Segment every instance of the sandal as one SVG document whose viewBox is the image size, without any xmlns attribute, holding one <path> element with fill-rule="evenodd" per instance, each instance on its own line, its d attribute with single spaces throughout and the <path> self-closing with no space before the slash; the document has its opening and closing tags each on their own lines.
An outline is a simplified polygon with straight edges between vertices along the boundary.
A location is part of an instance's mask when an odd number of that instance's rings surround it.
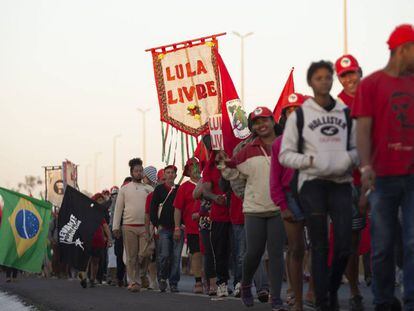
<svg viewBox="0 0 414 311">
<path fill-rule="evenodd" d="M 293 306 L 295 303 L 295 296 L 292 294 L 291 294 L 287 296 L 286 299 L 286 304 L 289 306 Z"/>
</svg>

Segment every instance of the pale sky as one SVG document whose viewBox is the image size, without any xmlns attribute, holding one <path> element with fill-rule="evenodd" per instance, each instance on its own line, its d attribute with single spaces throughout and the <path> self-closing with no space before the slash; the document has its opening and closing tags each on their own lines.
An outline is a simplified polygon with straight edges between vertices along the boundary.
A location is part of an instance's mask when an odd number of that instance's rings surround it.
<svg viewBox="0 0 414 311">
<path fill-rule="evenodd" d="M 154 81 L 151 55 L 143 50 L 147 48 L 227 31 L 227 36 L 219 38 L 220 52 L 239 91 L 240 85 L 240 40 L 232 34 L 233 29 L 242 33 L 255 32 L 245 42 L 245 108 L 250 112 L 256 105 L 274 107 L 291 67 L 295 67 L 295 87 L 298 92 L 310 94 L 305 75 L 310 62 L 324 59 L 334 61 L 343 54 L 343 0 L 239 1 L 212 0 L 205 2 L 194 1 L 52 0 L 0 0 L 0 186 L 13 188 L 27 175 L 44 176 L 43 165 L 60 165 L 65 158 L 79 164 L 79 186 L 93 192 L 94 156 L 96 152 L 103 152 L 98 158 L 98 190 L 112 186 L 112 140 L 115 135 L 120 134 L 117 151 L 117 184 L 128 174 L 128 161 L 131 157 L 142 156 L 142 126 L 137 107 L 151 108 L 147 118 L 147 165 L 161 166 L 161 132 L 157 94 Z M 414 0 L 348 0 L 349 28 L 349 52 L 356 56 L 366 74 L 383 67 L 388 57 L 387 38 L 396 25 L 403 23 L 414 23 Z M 341 88 L 336 80 L 332 94 L 337 94 Z M 88 181 L 85 175 L 88 164 Z"/>
</svg>

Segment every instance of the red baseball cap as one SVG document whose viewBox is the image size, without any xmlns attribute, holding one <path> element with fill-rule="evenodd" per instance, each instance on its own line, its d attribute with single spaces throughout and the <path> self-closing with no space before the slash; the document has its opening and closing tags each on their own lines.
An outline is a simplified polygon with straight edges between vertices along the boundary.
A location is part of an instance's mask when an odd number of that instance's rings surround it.
<svg viewBox="0 0 414 311">
<path fill-rule="evenodd" d="M 348 72 L 355 72 L 360 70 L 360 67 L 358 62 L 355 57 L 349 54 L 348 54 L 341 56 L 335 63 L 335 69 L 338 76 L 340 76 L 345 73 Z"/>
<path fill-rule="evenodd" d="M 292 93 L 288 95 L 283 102 L 282 110 L 288 107 L 294 107 L 301 106 L 308 97 L 299 93 Z"/>
<path fill-rule="evenodd" d="M 90 198 L 95 201 L 96 201 L 101 198 L 102 199 L 104 199 L 104 197 L 102 193 L 97 193 L 95 194 Z"/>
<path fill-rule="evenodd" d="M 157 180 L 159 181 L 163 179 L 164 177 L 164 169 L 160 169 L 157 174 Z"/>
<path fill-rule="evenodd" d="M 249 120 L 253 121 L 258 118 L 261 117 L 272 117 L 273 119 L 273 114 L 271 110 L 266 107 L 256 107 L 249 115 Z"/>
<path fill-rule="evenodd" d="M 414 26 L 410 24 L 404 24 L 397 26 L 391 34 L 387 42 L 388 45 L 390 50 L 392 50 L 403 44 L 410 42 L 414 42 Z"/>
</svg>

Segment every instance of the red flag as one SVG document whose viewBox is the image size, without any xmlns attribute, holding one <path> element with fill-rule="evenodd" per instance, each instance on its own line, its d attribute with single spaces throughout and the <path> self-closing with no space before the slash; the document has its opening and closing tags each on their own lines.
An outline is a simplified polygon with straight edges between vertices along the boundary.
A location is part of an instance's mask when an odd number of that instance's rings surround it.
<svg viewBox="0 0 414 311">
<path fill-rule="evenodd" d="M 220 73 L 222 93 L 222 128 L 224 148 L 225 152 L 230 156 L 232 156 L 234 147 L 243 140 L 250 136 L 250 131 L 248 128 L 248 123 L 246 113 L 240 100 L 231 78 L 227 69 L 219 53 L 216 53 Z"/>
<path fill-rule="evenodd" d="M 287 99 L 289 95 L 295 92 L 294 86 L 293 73 L 294 69 L 292 66 L 289 76 L 281 93 L 277 103 L 274 109 L 273 114 L 276 122 L 278 122 L 280 118 L 282 112 L 282 108 L 285 106 Z"/>
</svg>

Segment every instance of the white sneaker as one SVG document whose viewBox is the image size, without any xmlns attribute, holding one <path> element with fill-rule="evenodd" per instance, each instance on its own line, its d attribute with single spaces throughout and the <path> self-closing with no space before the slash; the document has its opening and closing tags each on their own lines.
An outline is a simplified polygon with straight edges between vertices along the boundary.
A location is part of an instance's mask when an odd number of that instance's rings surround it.
<svg viewBox="0 0 414 311">
<path fill-rule="evenodd" d="M 227 297 L 229 296 L 227 284 L 225 283 L 223 283 L 219 285 L 217 289 L 217 297 Z"/>
<path fill-rule="evenodd" d="M 241 283 L 239 282 L 235 285 L 234 290 L 234 297 L 239 298 L 241 297 Z"/>
</svg>

